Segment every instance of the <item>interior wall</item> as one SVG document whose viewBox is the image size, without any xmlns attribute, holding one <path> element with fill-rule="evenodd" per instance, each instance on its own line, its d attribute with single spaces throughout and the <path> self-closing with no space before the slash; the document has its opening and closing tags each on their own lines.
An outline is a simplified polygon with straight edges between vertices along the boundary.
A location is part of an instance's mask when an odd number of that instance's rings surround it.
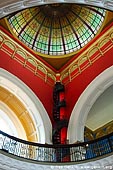
<svg viewBox="0 0 113 170">
<path fill-rule="evenodd" d="M 85 126 L 89 128 L 90 130 L 94 131 L 98 129 L 99 128 L 100 128 L 109 123 L 113 120 L 113 93 L 112 95 L 113 91 L 113 85 L 111 86 L 104 91 L 95 102 L 91 109 L 90 110 L 88 114 L 87 119 Z"/>
<path fill-rule="evenodd" d="M 69 83 L 65 85 L 65 96 L 67 105 L 66 110 L 66 114 L 68 118 L 68 120 L 70 116 L 75 105 L 79 98 L 82 93 L 93 80 L 94 79 L 101 73 L 108 68 L 113 65 L 113 58 L 112 56 L 113 52 L 113 48 L 110 48 L 104 55 L 97 60 L 80 74 L 70 82 Z"/>
<path fill-rule="evenodd" d="M 68 129 L 68 136 L 70 143 L 73 143 L 77 141 L 84 141 L 84 129 L 86 122 L 88 114 L 91 108 L 100 95 L 109 87 L 113 84 L 113 65 L 105 70 L 92 81 L 87 87 L 84 91 L 79 98 L 79 99 L 75 105 L 70 118 Z"/>
<path fill-rule="evenodd" d="M 42 103 L 51 119 L 52 121 L 52 109 L 53 107 L 52 100 L 53 86 L 51 86 L 43 81 L 42 79 L 36 76 L 29 70 L 24 67 L 19 63 L 15 60 L 11 59 L 11 57 L 6 54 L 3 50 L 0 50 L 0 60 L 3 62 L 0 62 L 0 68 L 2 68 L 6 70 L 20 79 L 35 93 Z"/>
<path fill-rule="evenodd" d="M 20 117 L 27 114 L 27 115 L 25 119 L 27 123 L 26 123 L 29 129 L 30 129 L 30 126 L 32 126 L 31 122 L 29 119 L 29 115 L 32 119 L 32 120 L 34 123 L 36 129 L 35 133 L 34 130 L 31 134 L 27 134 L 32 136 L 33 135 L 38 134 L 38 141 L 36 142 L 43 143 L 51 143 L 51 135 L 52 127 L 51 122 L 47 113 L 42 103 L 41 102 L 29 87 L 25 84 L 19 79 L 15 76 L 10 73 L 2 68 L 0 68 L 0 86 L 5 88 L 6 89 L 10 91 L 10 93 L 15 95 L 21 102 L 24 106 L 27 109 L 23 112 L 21 112 Z M 18 107 L 19 110 L 21 110 L 21 106 L 20 108 Z M 28 115 L 28 112 L 30 114 Z"/>
<path fill-rule="evenodd" d="M 53 104 L 53 86 L 50 85 L 40 78 L 41 77 L 36 76 L 29 70 L 15 60 L 10 57 L 7 53 L 2 50 L 0 50 L 0 57 L 2 61 L 1 63 L 0 61 L 0 67 L 3 68 L 16 76 L 24 82 L 37 96 L 43 104 L 52 122 L 53 118 L 52 114 Z M 111 47 L 107 52 L 86 69 L 78 76 L 72 80 L 72 81 L 65 85 L 65 90 L 66 108 L 66 115 L 69 120 L 72 111 L 79 97 L 91 81 L 103 71 L 107 68 L 111 66 L 113 63 L 112 56 L 113 50 Z"/>
<path fill-rule="evenodd" d="M 1 113 L 0 111 L 0 116 L 4 121 L 9 129 L 8 129 L 10 133 L 10 135 L 17 137 L 24 140 L 27 140 L 27 138 L 25 130 L 20 121 L 14 112 L 4 103 L 0 101 L 0 107 Z M 9 134 L 8 132 L 4 131 L 4 126 L 6 125 L 1 125 L 3 126 L 3 130 L 4 132 Z"/>
</svg>

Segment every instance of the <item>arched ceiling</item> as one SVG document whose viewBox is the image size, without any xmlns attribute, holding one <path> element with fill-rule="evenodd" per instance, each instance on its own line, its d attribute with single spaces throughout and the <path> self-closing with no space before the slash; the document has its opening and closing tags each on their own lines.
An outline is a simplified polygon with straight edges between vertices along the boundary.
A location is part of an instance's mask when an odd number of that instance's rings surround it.
<svg viewBox="0 0 113 170">
<path fill-rule="evenodd" d="M 93 2 L 92 3 L 83 1 L 80 2 L 76 1 L 73 5 L 72 1 L 49 1 L 51 2 L 45 1 L 23 1 L 19 2 L 15 0 L 13 1 L 9 1 L 5 0 L 5 2 L 0 3 L 1 7 L 1 16 L 2 14 L 5 16 L 7 15 L 8 21 L 6 25 L 6 20 L 2 19 L 1 22 L 4 26 L 6 28 L 16 37 L 17 37 L 25 44 L 37 54 L 42 59 L 48 63 L 57 70 L 59 70 L 69 62 L 73 60 L 81 49 L 84 49 L 97 34 L 111 21 L 113 17 L 112 12 L 107 12 L 103 9 L 98 7 L 104 7 L 107 9 L 108 4 L 102 1 L 102 2 L 98 4 Z M 18 11 L 18 9 L 22 11 L 14 13 L 9 16 L 8 15 L 12 12 Z"/>
<path fill-rule="evenodd" d="M 107 123 L 111 122 L 113 119 L 113 95 L 111 95 L 113 91 L 113 85 L 111 86 L 101 94 L 92 107 L 89 112 L 87 119 L 86 126 L 93 131 L 99 128 L 100 127 L 102 127 Z M 98 121 L 97 119 L 98 117 Z"/>
<path fill-rule="evenodd" d="M 12 15 L 8 17 L 8 21 L 11 28 L 11 29 L 21 41 L 29 47 L 43 56 L 47 55 L 48 59 L 50 57 L 54 57 L 58 58 L 61 57 L 65 57 L 66 54 L 71 55 L 72 55 L 72 52 L 75 52 L 83 47 L 95 36 L 102 25 L 103 22 L 105 18 L 106 13 L 104 9 L 96 8 L 97 7 L 84 6 L 75 4 L 61 3 L 56 3 L 58 4 L 44 5 L 27 9 Z"/>
<path fill-rule="evenodd" d="M 36 129 L 34 123 L 28 111 L 23 104 L 16 96 L 6 89 L 4 87 L 0 86 L 0 101 L 4 103 L 6 103 L 4 104 L 8 106 L 6 107 L 9 107 L 15 114 L 15 115 L 20 122 L 22 127 L 23 127 L 26 133 L 27 140 L 36 142 L 37 140 L 37 134 L 32 135 L 30 135 L 36 131 Z M 15 118 L 15 122 L 14 127 L 15 125 L 16 129 L 21 129 L 19 130 L 23 129 L 17 124 L 17 122 Z M 32 127 L 31 125 L 32 123 Z M 23 133 L 22 131 L 21 133 Z M 11 115 L 10 116 L 11 118 Z M 14 123 L 14 120 L 13 121 Z"/>
</svg>

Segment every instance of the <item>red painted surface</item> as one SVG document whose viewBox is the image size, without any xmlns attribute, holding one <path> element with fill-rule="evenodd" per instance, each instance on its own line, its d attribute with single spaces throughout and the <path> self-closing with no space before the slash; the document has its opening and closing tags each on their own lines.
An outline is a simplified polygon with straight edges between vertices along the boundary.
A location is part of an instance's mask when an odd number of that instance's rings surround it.
<svg viewBox="0 0 113 170">
<path fill-rule="evenodd" d="M 66 106 L 67 104 L 66 109 L 66 114 L 68 118 L 68 120 L 74 107 L 76 103 L 79 98 L 79 97 L 89 84 L 90 83 L 101 73 L 106 69 L 113 65 L 113 48 L 111 49 L 105 54 L 104 55 L 104 56 L 99 59 L 85 70 L 78 76 L 73 80 L 65 86 L 65 92 Z"/>
<path fill-rule="evenodd" d="M 0 51 L 0 68 L 2 68 L 8 71 L 16 76 L 24 82 L 27 86 L 31 88 L 31 89 L 38 97 L 44 106 L 50 117 L 52 120 L 52 110 L 53 106 L 52 99 L 53 91 L 53 87 L 46 83 L 40 78 L 34 75 L 31 71 L 24 67 L 19 63 L 15 60 L 10 58 L 6 53 L 1 50 Z"/>
<path fill-rule="evenodd" d="M 44 60 L 43 59 L 43 58 L 36 53 L 34 53 L 34 51 L 29 48 L 23 43 L 18 39 L 16 38 L 12 35 L 6 30 L 1 26 L 0 25 L 0 30 L 1 30 L 15 41 L 25 49 L 35 57 L 45 64 L 47 66 L 53 70 L 54 71 L 56 71 L 56 69 L 55 69 Z"/>
<path fill-rule="evenodd" d="M 61 129 L 61 144 L 66 144 L 67 138 L 67 128 L 65 127 Z"/>
<path fill-rule="evenodd" d="M 66 144 L 67 136 L 67 127 L 63 127 L 61 130 L 61 134 L 60 132 L 61 136 L 61 144 Z M 67 119 L 66 114 L 66 107 L 61 107 L 60 110 L 60 120 Z M 60 96 L 59 97 L 60 101 L 66 100 L 65 99 L 65 92 L 60 92 Z"/>
<path fill-rule="evenodd" d="M 29 70 L 25 68 L 19 63 L 15 60 L 10 58 L 6 53 L 1 50 L 0 51 L 0 67 L 5 69 L 6 70 L 7 70 L 16 76 L 29 86 L 38 97 L 43 104 L 49 115 L 52 121 L 52 119 L 53 99 L 53 87 L 46 83 L 40 78 L 36 76 Z M 65 86 L 65 94 L 66 106 L 65 115 L 69 118 L 74 107 L 79 97 L 91 81 L 102 72 L 113 64 L 113 48 L 112 48 L 104 54 L 105 55 L 101 57 L 95 62 L 86 69 L 74 79 L 69 83 Z M 93 39 L 92 43 L 94 41 Z M 85 65 L 81 66 L 84 67 L 84 66 Z"/>
<path fill-rule="evenodd" d="M 97 40 L 98 40 L 98 38 L 102 36 L 107 30 L 113 26 L 113 22 L 110 24 L 102 31 L 97 35 L 87 44 L 76 54 L 62 67 L 59 71 L 60 73 L 62 71 L 71 63 L 77 58 L 89 47 Z"/>
</svg>

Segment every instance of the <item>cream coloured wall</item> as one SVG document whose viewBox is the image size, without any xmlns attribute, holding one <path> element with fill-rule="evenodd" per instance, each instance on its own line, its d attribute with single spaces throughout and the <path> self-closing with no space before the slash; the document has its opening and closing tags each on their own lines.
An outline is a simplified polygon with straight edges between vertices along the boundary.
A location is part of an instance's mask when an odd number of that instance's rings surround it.
<svg viewBox="0 0 113 170">
<path fill-rule="evenodd" d="M 86 122 L 86 126 L 92 130 L 93 131 L 99 128 L 112 121 L 113 119 L 113 85 L 111 86 L 104 91 L 95 102 L 91 109 L 90 110 L 88 114 Z"/>
<path fill-rule="evenodd" d="M 90 110 L 95 102 L 102 93 L 108 88 L 112 85 L 113 85 L 113 66 L 110 67 L 104 71 L 91 82 L 81 95 L 78 100 L 72 112 L 69 123 L 68 130 L 68 134 L 69 142 L 72 143 L 76 142 L 77 141 L 84 141 L 84 128 L 87 120 L 87 116 L 88 116 Z"/>
<path fill-rule="evenodd" d="M 21 123 L 13 111 L 4 103 L 0 101 L 0 120 L 1 118 L 0 128 L 1 126 L 0 130 L 4 131 L 4 132 L 16 137 L 20 138 L 21 139 L 27 140 L 26 133 Z M 5 124 L 1 124 L 2 122 Z"/>
</svg>

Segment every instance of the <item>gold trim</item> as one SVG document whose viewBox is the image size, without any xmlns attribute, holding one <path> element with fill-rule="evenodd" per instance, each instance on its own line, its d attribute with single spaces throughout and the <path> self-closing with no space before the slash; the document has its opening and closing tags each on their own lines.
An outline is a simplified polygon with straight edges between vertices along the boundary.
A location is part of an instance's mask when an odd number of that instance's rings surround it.
<svg viewBox="0 0 113 170">
<path fill-rule="evenodd" d="M 95 61 L 101 57 L 103 57 L 105 53 L 113 47 L 113 42 L 112 38 L 113 30 L 113 26 L 108 30 L 96 41 L 77 58 L 61 72 L 61 81 L 62 83 L 64 79 L 69 76 L 69 78 L 68 82 L 64 82 L 64 84 L 71 82 L 74 78 L 80 74 L 88 67 L 92 65 Z M 72 76 L 70 75 L 77 69 L 78 69 L 77 73 Z M 106 45 L 107 42 L 112 42 L 106 46 L 108 47 L 104 47 L 104 49 L 102 49 L 104 45 Z M 91 58 L 97 51 L 98 53 L 95 57 L 91 59 Z M 87 63 L 88 64 L 83 67 L 83 68 L 81 67 L 86 61 Z"/>
<path fill-rule="evenodd" d="M 77 76 L 80 74 L 86 69 L 99 59 L 100 57 L 104 56 L 105 53 L 112 48 L 113 44 L 113 26 L 112 26 L 107 31 L 91 45 L 77 58 L 69 65 L 62 71 L 60 72 L 61 78 L 60 76 L 60 81 L 63 82 L 65 85 L 70 82 Z M 56 72 L 58 71 L 55 72 L 42 63 L 41 61 L 35 58 L 32 54 L 22 47 L 16 42 L 3 32 L 1 30 L 2 41 L 1 50 L 2 50 L 10 56 L 11 58 L 16 60 L 26 68 L 33 72 L 34 74 L 35 75 L 39 77 L 47 83 L 53 86 L 56 81 Z M 10 49 L 10 47 L 13 48 L 12 52 L 3 47 L 4 42 L 5 44 L 9 43 Z M 103 46 L 108 42 L 111 42 L 111 44 L 106 47 L 103 49 L 102 50 Z M 16 54 L 21 55 L 21 57 L 24 59 L 22 60 L 18 58 L 17 58 Z M 97 52 L 96 56 L 95 57 L 91 59 L 91 57 Z M 42 75 L 37 71 L 40 70 L 43 75 Z M 64 82 L 63 81 L 66 77 L 68 79 Z M 79 70 L 75 73 L 77 74 L 74 73 L 77 69 Z M 32 66 L 31 68 L 29 64 L 33 65 Z M 28 63 L 29 59 L 31 61 Z M 51 81 L 49 79 L 50 77 Z M 72 75 L 73 72 L 74 74 Z M 86 61 L 86 65 L 85 63 Z"/>
<path fill-rule="evenodd" d="M 99 40 L 100 40 L 105 37 L 105 36 L 111 32 L 112 34 L 113 32 L 113 26 L 108 30 L 102 35 L 100 35 L 102 36 L 98 39 L 85 50 L 81 55 L 77 58 L 69 65 L 64 69 L 61 73 L 63 72 L 70 67 L 72 66 L 70 65 L 72 65 L 76 62 L 77 62 L 78 59 L 82 57 L 82 56 L 86 54 L 86 52 L 88 52 L 92 47 L 93 49 L 94 45 L 95 47 Z"/>
<path fill-rule="evenodd" d="M 50 84 L 53 85 L 56 80 L 56 73 L 48 67 L 45 65 L 39 60 L 31 54 L 25 49 L 18 44 L 7 35 L 3 32 L 0 29 L 0 37 L 1 35 L 4 39 L 1 46 L 1 50 L 2 50 L 10 56 L 11 58 L 16 60 L 24 66 L 22 67 L 24 67 L 30 70 L 34 73 L 34 75 L 38 76 L 44 80 L 45 82 Z M 3 46 L 4 44 L 8 46 L 11 49 L 9 50 L 7 49 Z M 24 59 L 22 60 L 16 56 L 18 55 L 22 55 L 20 56 Z M 53 82 L 54 83 L 49 82 L 49 79 L 47 78 L 51 78 Z M 39 74 L 38 71 L 38 70 L 42 72 L 43 75 Z M 31 64 L 32 66 L 32 67 L 30 66 Z M 34 66 L 34 70 L 33 68 Z"/>
<path fill-rule="evenodd" d="M 38 141 L 38 137 L 36 132 L 35 134 L 36 131 L 36 129 L 33 121 L 31 117 L 29 112 L 28 111 L 19 99 L 13 94 L 9 91 L 3 87 L 0 86 L 0 100 L 8 106 L 15 114 L 20 121 L 26 133 L 26 134 L 28 141 L 36 142 Z M 34 133 L 34 135 L 31 136 L 32 133 Z"/>
<path fill-rule="evenodd" d="M 5 40 L 10 40 L 10 42 L 14 45 L 16 45 L 14 46 L 18 49 L 24 50 L 22 51 L 26 52 L 27 56 L 29 56 L 33 59 L 35 60 L 42 65 L 48 70 L 49 70 L 49 71 L 54 73 L 54 71 L 47 66 L 41 61 L 35 57 L 29 52 L 19 44 L 14 40 L 6 34 L 1 30 L 0 29 L 0 33 L 4 35 L 6 37 L 3 37 L 7 39 Z M 34 51 L 33 52 L 34 54 Z"/>
<path fill-rule="evenodd" d="M 110 122 L 99 128 L 93 131 L 87 127 L 85 127 L 84 136 L 86 138 L 89 140 L 93 140 L 98 138 L 109 134 L 113 132 L 113 121 Z"/>
</svg>

